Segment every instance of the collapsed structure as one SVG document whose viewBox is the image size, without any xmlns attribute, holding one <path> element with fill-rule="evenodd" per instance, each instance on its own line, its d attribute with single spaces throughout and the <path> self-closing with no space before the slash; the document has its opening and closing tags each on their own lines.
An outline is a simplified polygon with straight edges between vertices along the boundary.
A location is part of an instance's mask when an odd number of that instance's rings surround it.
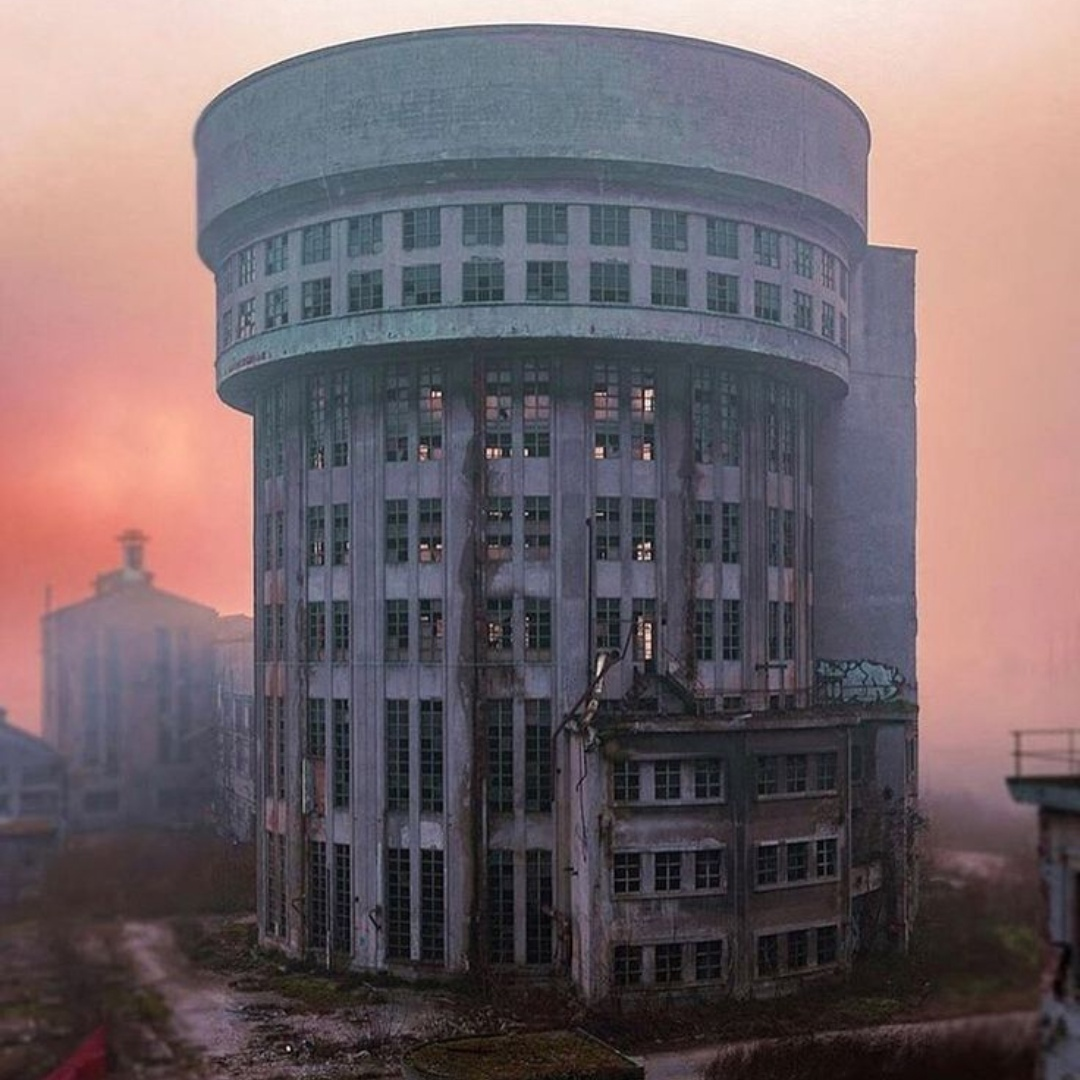
<svg viewBox="0 0 1080 1080">
<path fill-rule="evenodd" d="M 906 939 L 913 913 L 916 768 L 914 529 L 914 254 L 866 243 L 867 121 L 850 99 L 816 77 L 770 59 L 702 41 L 627 31 L 553 26 L 503 26 L 413 33 L 347 44 L 288 60 L 233 85 L 208 106 L 197 126 L 199 253 L 218 281 L 218 393 L 255 418 L 257 828 L 262 938 L 293 953 L 339 951 L 356 968 L 456 971 L 502 965 L 568 973 L 588 999 L 653 987 L 772 992 L 785 982 L 845 965 L 860 946 Z"/>
</svg>

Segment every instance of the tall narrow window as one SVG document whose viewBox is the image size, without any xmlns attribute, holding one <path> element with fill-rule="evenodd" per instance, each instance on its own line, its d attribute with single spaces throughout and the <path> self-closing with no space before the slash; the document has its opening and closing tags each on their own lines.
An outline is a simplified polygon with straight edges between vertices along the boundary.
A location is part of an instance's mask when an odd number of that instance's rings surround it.
<svg viewBox="0 0 1080 1080">
<path fill-rule="evenodd" d="M 759 226 L 754 226 L 754 254 L 755 262 L 759 265 L 768 267 L 779 268 L 781 264 L 780 253 L 780 233 L 775 230 Z"/>
<path fill-rule="evenodd" d="M 307 704 L 305 748 L 307 755 L 313 758 L 326 758 L 326 736 L 327 732 L 326 717 L 326 701 L 322 698 L 309 698 Z"/>
<path fill-rule="evenodd" d="M 656 452 L 656 432 L 655 427 L 656 405 L 656 382 L 654 369 L 635 365 L 631 374 L 631 432 L 632 456 L 637 460 L 654 460 Z"/>
<path fill-rule="evenodd" d="M 632 602 L 632 612 L 634 632 L 633 641 L 633 659 L 642 662 L 650 662 L 655 659 L 656 647 L 656 601 L 651 598 L 635 598 Z"/>
<path fill-rule="evenodd" d="M 712 462 L 714 437 L 713 426 L 713 380 L 711 370 L 701 365 L 695 365 L 693 371 L 691 423 L 695 462 L 705 464 Z"/>
<path fill-rule="evenodd" d="M 437 663 L 443 660 L 443 612 L 441 599 L 420 599 L 419 604 L 419 662 L 424 663 Z"/>
<path fill-rule="evenodd" d="M 409 460 L 408 422 L 410 403 L 410 376 L 404 369 L 391 368 L 386 371 L 384 420 L 385 426 L 385 460 L 389 462 L 400 462 Z"/>
<path fill-rule="evenodd" d="M 550 423 L 551 415 L 550 372 L 547 364 L 542 362 L 526 361 L 523 370 L 523 421 L 524 437 L 523 452 L 526 457 L 550 457 Z"/>
<path fill-rule="evenodd" d="M 551 601 L 547 598 L 526 597 L 524 603 L 525 654 L 527 659 L 536 660 L 546 659 L 550 657 L 552 646 L 552 622 Z"/>
<path fill-rule="evenodd" d="M 782 526 L 781 549 L 782 565 L 789 568 L 794 566 L 795 560 L 795 512 L 790 510 L 783 510 L 782 515 Z"/>
<path fill-rule="evenodd" d="M 779 284 L 757 280 L 754 283 L 754 318 L 775 323 L 781 322 L 782 317 L 781 288 Z"/>
<path fill-rule="evenodd" d="M 347 662 L 350 658 L 350 639 L 351 635 L 350 620 L 350 602 L 346 600 L 334 600 L 332 604 L 332 612 L 333 658 L 335 662 Z"/>
<path fill-rule="evenodd" d="M 714 613 L 714 602 L 710 599 L 696 599 L 695 603 L 694 620 L 694 634 L 695 658 L 699 661 L 712 661 L 714 657 L 715 644 Z"/>
<path fill-rule="evenodd" d="M 420 851 L 421 863 L 420 932 L 420 958 L 421 962 L 442 963 L 445 958 L 445 880 L 443 851 L 435 849 L 424 849 Z"/>
<path fill-rule="evenodd" d="M 307 661 L 319 661 L 325 658 L 327 635 L 326 606 L 324 602 L 312 602 L 307 605 Z"/>
<path fill-rule="evenodd" d="M 794 239 L 793 270 L 797 276 L 812 280 L 814 276 L 814 246 L 809 242 L 799 239 Z"/>
<path fill-rule="evenodd" d="M 534 558 L 546 558 L 550 555 L 551 541 L 551 501 L 549 496 L 524 496 L 524 545 L 527 557 Z"/>
<path fill-rule="evenodd" d="M 444 792 L 443 701 L 438 699 L 420 700 L 420 757 L 421 811 L 439 812 L 443 811 Z"/>
<path fill-rule="evenodd" d="M 620 598 L 597 598 L 596 603 L 596 617 L 595 621 L 596 643 L 597 650 L 608 651 L 618 651 L 622 649 L 620 611 Z"/>
<path fill-rule="evenodd" d="M 776 601 L 769 601 L 767 607 L 767 660 L 772 662 L 781 660 L 780 649 L 780 604 Z"/>
<path fill-rule="evenodd" d="M 308 947 L 320 949 L 324 947 L 328 928 L 327 866 L 325 841 L 307 840 L 307 924 Z"/>
<path fill-rule="evenodd" d="M 402 563 L 408 561 L 408 502 L 404 499 L 387 499 L 384 506 L 385 520 L 385 555 L 387 563 Z"/>
<path fill-rule="evenodd" d="M 387 883 L 386 896 L 387 927 L 387 956 L 391 959 L 409 960 L 411 950 L 411 899 L 410 876 L 410 850 L 401 848 L 389 848 L 386 852 Z"/>
<path fill-rule="evenodd" d="M 713 515 L 713 504 L 708 501 L 695 501 L 693 532 L 693 541 L 695 561 L 700 565 L 711 564 L 713 557 L 714 530 Z"/>
<path fill-rule="evenodd" d="M 721 562 L 735 565 L 741 561 L 741 504 L 737 503 L 724 502 L 721 506 Z"/>
<path fill-rule="evenodd" d="M 331 462 L 334 467 L 348 466 L 351 429 L 350 378 L 348 371 L 339 371 L 333 374 L 332 389 L 332 437 Z"/>
<path fill-rule="evenodd" d="M 326 557 L 326 533 L 325 510 L 324 506 L 308 506 L 307 511 L 307 565 L 315 567 L 325 565 Z"/>
<path fill-rule="evenodd" d="M 332 803 L 335 808 L 348 807 L 350 801 L 351 755 L 350 701 L 346 699 L 334 699 L 332 716 L 333 726 L 333 768 Z"/>
<path fill-rule="evenodd" d="M 488 852 L 487 861 L 487 895 L 489 938 L 489 957 L 493 964 L 509 964 L 514 962 L 514 879 L 512 851 L 495 849 Z"/>
<path fill-rule="evenodd" d="M 489 658 L 508 661 L 512 652 L 513 643 L 512 630 L 513 598 L 509 597 L 488 597 L 486 604 L 486 645 Z"/>
<path fill-rule="evenodd" d="M 552 926 L 552 858 L 550 850 L 531 849 L 526 852 L 526 897 L 525 912 L 526 964 L 547 964 L 551 962 L 553 941 Z"/>
<path fill-rule="evenodd" d="M 347 565 L 349 560 L 351 536 L 350 525 L 350 508 L 348 503 L 333 504 L 332 560 L 334 565 Z"/>
<path fill-rule="evenodd" d="M 768 507 L 766 512 L 767 566 L 776 567 L 780 566 L 781 546 L 781 531 L 780 527 L 781 515 L 778 507 Z"/>
<path fill-rule="evenodd" d="M 525 811 L 549 811 L 552 800 L 551 704 L 550 699 L 525 699 Z"/>
<path fill-rule="evenodd" d="M 436 365 L 426 365 L 420 369 L 418 411 L 418 461 L 429 461 L 441 459 L 443 442 L 443 389 L 441 369 Z"/>
<path fill-rule="evenodd" d="M 487 723 L 488 779 L 488 808 L 497 812 L 508 812 L 512 810 L 514 801 L 513 780 L 514 767 L 513 756 L 513 701 L 509 699 L 497 699 L 486 702 Z"/>
<path fill-rule="evenodd" d="M 385 630 L 384 659 L 388 662 L 404 662 L 409 660 L 409 603 L 407 599 L 391 599 L 385 601 Z"/>
<path fill-rule="evenodd" d="M 741 602 L 736 599 L 723 599 L 722 604 L 722 660 L 740 660 L 742 656 L 742 625 Z"/>
<path fill-rule="evenodd" d="M 320 469 L 325 468 L 327 463 L 326 441 L 327 431 L 327 391 L 326 378 L 320 375 L 310 378 L 308 385 L 308 451 L 307 456 L 309 468 Z"/>
<path fill-rule="evenodd" d="M 410 766 L 409 713 L 409 703 L 405 700 L 390 699 L 385 702 L 385 722 L 387 807 L 391 810 L 408 809 L 410 784 L 409 777 Z"/>
<path fill-rule="evenodd" d="M 621 534 L 621 498 L 600 496 L 596 498 L 593 524 L 595 555 L 597 560 L 618 560 L 621 556 L 620 548 Z"/>
<path fill-rule="evenodd" d="M 719 376 L 719 385 L 721 460 L 724 465 L 736 466 L 740 464 L 741 457 L 742 423 L 739 384 L 735 376 L 723 371 Z"/>
<path fill-rule="evenodd" d="M 442 500 L 438 498 L 421 498 L 418 502 L 418 558 L 420 563 L 436 563 L 442 561 L 443 543 Z"/>
<path fill-rule="evenodd" d="M 612 365 L 597 364 L 594 370 L 593 401 L 594 441 L 594 458 L 610 458 L 617 457 L 619 452 L 619 375 L 618 368 Z"/>
<path fill-rule="evenodd" d="M 302 256 L 301 261 L 303 265 L 308 265 L 329 260 L 331 256 L 331 224 L 327 222 L 305 227 L 302 231 Z"/>
<path fill-rule="evenodd" d="M 631 502 L 631 542 L 632 558 L 636 561 L 654 561 L 656 557 L 656 500 L 633 498 Z"/>
<path fill-rule="evenodd" d="M 353 896 L 351 862 L 351 847 L 347 844 L 334 843 L 333 848 L 334 893 L 333 898 L 333 946 L 336 951 L 344 953 L 352 953 L 352 922 Z"/>
<path fill-rule="evenodd" d="M 265 260 L 264 267 L 266 276 L 270 276 L 285 271 L 288 267 L 288 234 L 280 234 L 267 240 L 265 244 Z"/>
<path fill-rule="evenodd" d="M 511 496 L 489 496 L 487 500 L 484 526 L 485 530 L 484 539 L 487 559 L 496 561 L 510 558 L 512 554 L 513 536 L 513 500 Z"/>
<path fill-rule="evenodd" d="M 485 398 L 484 405 L 485 427 L 485 455 L 489 460 L 510 456 L 512 452 L 513 398 L 512 372 L 509 366 L 491 364 L 485 372 Z"/>
</svg>

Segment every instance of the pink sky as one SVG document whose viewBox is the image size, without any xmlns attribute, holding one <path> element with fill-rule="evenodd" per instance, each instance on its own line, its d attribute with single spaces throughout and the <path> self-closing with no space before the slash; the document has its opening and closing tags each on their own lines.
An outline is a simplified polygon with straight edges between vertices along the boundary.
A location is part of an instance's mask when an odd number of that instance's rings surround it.
<svg viewBox="0 0 1080 1080">
<path fill-rule="evenodd" d="M 1080 249 L 1080 66 L 1080 6 L 1073 0 L 727 0 L 682 0 L 660 15 L 652 2 L 520 1 L 514 19 L 622 25 L 706 37 L 790 60 L 834 82 L 862 106 L 872 125 L 870 232 L 873 242 L 918 248 L 920 461 L 919 476 L 920 671 L 924 772 L 933 788 L 955 783 L 995 785 L 1007 767 L 1008 729 L 1071 723 L 1080 677 L 1080 347 L 1080 301 L 1074 293 Z M 59 605 L 84 597 L 95 574 L 117 562 L 116 534 L 134 524 L 152 535 L 148 558 L 160 585 L 229 612 L 250 609 L 250 421 L 217 402 L 213 388 L 213 287 L 194 250 L 192 126 L 202 106 L 231 81 L 286 56 L 343 40 L 439 25 L 506 21 L 505 4 L 403 0 L 388 14 L 351 0 L 119 0 L 113 2 L 6 0 L 0 6 L 0 93 L 6 104 L 0 147 L 0 496 L 0 701 L 24 727 L 39 724 L 39 619 L 47 583 Z"/>
</svg>

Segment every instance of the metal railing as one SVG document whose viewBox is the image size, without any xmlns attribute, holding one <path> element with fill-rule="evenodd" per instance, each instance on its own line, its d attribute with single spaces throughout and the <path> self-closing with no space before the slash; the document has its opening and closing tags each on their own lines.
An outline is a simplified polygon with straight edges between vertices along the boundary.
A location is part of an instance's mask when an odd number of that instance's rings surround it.
<svg viewBox="0 0 1080 1080">
<path fill-rule="evenodd" d="M 1018 730 L 1011 732 L 1013 740 L 1013 777 L 1051 777 L 1080 776 L 1080 728 L 1055 728 Z"/>
</svg>

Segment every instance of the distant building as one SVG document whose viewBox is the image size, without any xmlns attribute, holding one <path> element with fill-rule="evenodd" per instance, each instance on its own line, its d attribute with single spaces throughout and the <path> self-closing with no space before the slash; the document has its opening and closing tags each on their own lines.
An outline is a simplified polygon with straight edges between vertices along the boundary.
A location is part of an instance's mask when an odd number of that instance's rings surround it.
<svg viewBox="0 0 1080 1080">
<path fill-rule="evenodd" d="M 1049 947 L 1040 996 L 1040 1080 L 1070 1080 L 1080 1074 L 1080 730 L 1033 730 L 1014 733 L 1014 772 L 1006 781 L 1014 801 L 1038 807 L 1040 873 L 1046 906 L 1042 939 Z"/>
<path fill-rule="evenodd" d="M 39 893 L 49 862 L 61 840 L 64 794 L 64 770 L 62 757 L 43 740 L 9 724 L 5 710 L 0 709 L 0 907 L 31 899 Z"/>
<path fill-rule="evenodd" d="M 588 998 L 690 988 L 765 995 L 844 968 L 861 947 L 906 943 L 914 915 L 916 815 L 914 253 L 867 242 L 868 121 L 838 89 L 785 63 L 708 42 L 624 30 L 522 25 L 434 30 L 349 43 L 286 60 L 225 90 L 197 125 L 199 253 L 217 278 L 217 379 L 222 400 L 254 417 L 257 814 L 261 938 L 294 954 L 336 948 L 355 968 L 409 972 L 513 969 L 569 975 Z"/>
<path fill-rule="evenodd" d="M 43 619 L 44 735 L 67 762 L 69 786 L 68 823 L 73 830 L 141 826 L 180 826 L 209 821 L 213 796 L 214 734 L 214 646 L 218 615 L 211 608 L 157 589 L 144 565 L 145 535 L 130 529 L 119 538 L 124 553 L 121 568 L 98 575 L 92 597 L 46 614 Z"/>
<path fill-rule="evenodd" d="M 253 619 L 244 615 L 230 615 L 219 619 L 215 647 L 215 681 L 217 725 L 215 816 L 219 830 L 228 838 L 242 842 L 254 840 L 256 800 L 255 767 Z"/>
</svg>

